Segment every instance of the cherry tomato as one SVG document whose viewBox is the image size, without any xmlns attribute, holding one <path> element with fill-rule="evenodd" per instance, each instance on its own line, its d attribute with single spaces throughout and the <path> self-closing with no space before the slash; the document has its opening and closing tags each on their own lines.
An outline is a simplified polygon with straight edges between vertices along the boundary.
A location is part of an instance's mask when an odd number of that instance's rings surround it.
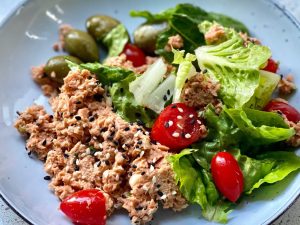
<svg viewBox="0 0 300 225">
<path fill-rule="evenodd" d="M 293 122 L 296 123 L 300 121 L 300 114 L 297 110 L 297 109 L 290 105 L 284 102 L 276 101 L 277 100 L 272 100 L 264 107 L 264 111 L 279 111 L 283 114 L 285 115 L 288 120 Z"/>
<path fill-rule="evenodd" d="M 197 113 L 195 109 L 191 107 L 189 107 L 183 103 L 175 103 L 166 107 L 160 114 L 154 124 L 152 128 L 151 135 L 152 140 L 154 140 L 170 148 L 170 150 L 180 150 L 190 145 L 194 142 L 198 140 L 205 135 L 205 131 L 201 128 L 202 123 L 198 117 Z"/>
<path fill-rule="evenodd" d="M 232 202 L 236 202 L 239 197 L 243 191 L 244 185 L 243 174 L 236 160 L 230 153 L 226 152 L 218 152 L 213 158 L 211 162 L 211 170 L 213 179 L 215 184 L 217 188 L 226 198 Z"/>
<path fill-rule="evenodd" d="M 139 48 L 135 45 L 128 43 L 127 43 L 124 48 L 123 52 L 120 54 L 124 53 L 126 56 L 127 60 L 131 61 L 132 62 L 134 67 L 138 67 L 144 65 L 146 62 L 146 58 L 144 52 Z"/>
<path fill-rule="evenodd" d="M 274 60 L 270 58 L 269 60 L 268 58 L 268 62 L 266 66 L 266 67 L 263 68 L 263 70 L 268 71 L 274 73 L 276 73 L 278 69 L 278 63 L 274 61 Z"/>
<path fill-rule="evenodd" d="M 100 190 L 94 189 L 90 189 L 88 190 L 83 190 L 76 192 L 62 201 L 60 207 L 61 211 L 72 220 L 72 222 L 81 224 L 82 225 L 105 225 L 106 221 L 106 215 L 105 198 L 103 194 Z"/>
</svg>

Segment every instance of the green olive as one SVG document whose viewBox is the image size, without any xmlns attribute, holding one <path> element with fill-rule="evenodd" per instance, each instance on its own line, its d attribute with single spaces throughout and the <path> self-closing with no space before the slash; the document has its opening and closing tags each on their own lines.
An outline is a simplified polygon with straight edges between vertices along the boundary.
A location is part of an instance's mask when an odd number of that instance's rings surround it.
<svg viewBox="0 0 300 225">
<path fill-rule="evenodd" d="M 46 75 L 51 79 L 61 84 L 63 84 L 63 80 L 65 76 L 66 77 L 70 70 L 65 59 L 66 59 L 75 63 L 79 64 L 83 63 L 78 58 L 71 56 L 55 56 L 51 58 L 47 61 L 47 62 L 44 69 Z"/>
<path fill-rule="evenodd" d="M 86 32 L 74 29 L 73 29 L 65 35 L 64 39 L 65 43 L 65 49 L 69 54 L 77 57 L 83 61 L 84 62 L 92 62 L 99 61 L 99 50 L 97 46 L 97 44 L 91 35 L 90 35 Z"/>
<path fill-rule="evenodd" d="M 108 33 L 114 28 L 121 23 L 117 20 L 109 16 L 103 15 L 96 15 L 89 17 L 86 21 L 86 28 L 90 34 L 94 37 L 94 39 L 98 41 L 102 41 L 106 34 Z"/>
<path fill-rule="evenodd" d="M 136 45 L 144 51 L 150 54 L 153 54 L 155 50 L 156 42 L 158 36 L 162 31 L 166 29 L 168 25 L 167 25 L 166 21 L 161 23 L 145 23 L 139 26 L 134 32 L 134 41 L 135 45 Z"/>
</svg>

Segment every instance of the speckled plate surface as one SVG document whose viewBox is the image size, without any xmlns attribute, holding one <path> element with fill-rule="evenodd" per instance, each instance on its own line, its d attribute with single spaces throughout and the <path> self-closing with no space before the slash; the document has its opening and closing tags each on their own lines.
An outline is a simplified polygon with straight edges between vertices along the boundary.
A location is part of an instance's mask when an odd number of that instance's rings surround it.
<svg viewBox="0 0 300 225">
<path fill-rule="evenodd" d="M 0 193 L 13 208 L 25 219 L 32 224 L 45 225 L 66 225 L 71 223 L 58 211 L 59 202 L 47 187 L 48 183 L 42 179 L 45 175 L 42 163 L 35 159 L 29 159 L 24 148 L 24 141 L 12 126 L 15 119 L 17 110 L 21 111 L 34 102 L 40 104 L 47 105 L 47 99 L 41 95 L 40 89 L 30 78 L 29 70 L 32 65 L 43 64 L 50 57 L 56 54 L 51 47 L 57 39 L 57 31 L 59 23 L 68 23 L 83 30 L 85 18 L 96 13 L 109 14 L 119 19 L 132 31 L 143 20 L 130 18 L 128 12 L 132 9 L 147 9 L 153 11 L 159 11 L 183 1 L 175 0 L 118 0 L 90 0 L 86 1 L 74 0 L 54 0 L 50 1 L 32 0 L 20 6 L 0 28 L 0 130 Z M 221 12 L 241 20 L 248 26 L 252 34 L 260 39 L 265 45 L 270 46 L 273 52 L 273 57 L 281 61 L 281 73 L 300 74 L 299 56 L 300 52 L 300 32 L 298 23 L 280 8 L 270 1 L 258 0 L 212 0 L 208 1 L 202 0 L 186 1 L 200 6 L 209 11 Z M 249 225 L 268 224 L 287 208 L 300 193 L 300 174 L 292 174 L 285 180 L 275 185 L 267 186 L 260 190 L 255 192 L 253 196 L 244 199 L 230 216 L 229 224 L 236 225 L 245 224 Z M 153 224 L 168 225 L 190 224 L 197 225 L 214 224 L 201 219 L 198 206 L 192 206 L 182 212 L 176 213 L 166 210 L 160 210 L 156 215 Z M 118 225 L 129 225 L 130 221 L 125 212 L 120 211 L 109 220 L 107 224 Z M 300 91 L 290 98 L 291 103 L 299 109 Z M 300 77 L 296 75 L 296 83 L 300 87 Z M 14 0 L 11 2 L 22 2 L 19 0 Z"/>
</svg>

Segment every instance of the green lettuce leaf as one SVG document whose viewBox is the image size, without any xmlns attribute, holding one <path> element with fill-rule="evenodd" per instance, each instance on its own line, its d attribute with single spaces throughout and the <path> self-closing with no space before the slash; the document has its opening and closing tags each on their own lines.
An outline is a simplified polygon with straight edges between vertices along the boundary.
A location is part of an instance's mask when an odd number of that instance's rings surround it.
<svg viewBox="0 0 300 225">
<path fill-rule="evenodd" d="M 118 82 L 133 74 L 134 74 L 134 72 L 130 70 L 127 70 L 122 68 L 109 66 L 103 65 L 99 63 L 87 63 L 85 64 L 80 64 L 80 66 L 82 69 L 86 69 L 97 76 L 97 78 L 102 84 L 106 85 L 110 85 L 116 82 Z"/>
<path fill-rule="evenodd" d="M 260 75 L 259 68 L 264 65 L 271 55 L 271 51 L 266 47 L 250 43 L 246 46 L 244 46 L 244 41 L 236 31 L 230 29 L 230 37 L 228 40 L 217 45 L 205 46 L 200 47 L 195 51 L 198 61 L 200 69 L 208 71 L 208 75 L 213 79 L 219 82 L 221 85 L 219 96 L 227 106 L 234 108 L 240 108 L 250 101 L 260 83 Z"/>
<path fill-rule="evenodd" d="M 151 127 L 156 117 L 156 113 L 151 110 L 137 104 L 135 100 L 134 96 L 129 90 L 129 83 L 136 79 L 136 74 L 131 74 L 124 79 L 120 81 L 113 84 L 109 90 L 112 100 L 113 106 L 117 113 L 125 120 L 129 122 L 137 122 L 146 126 L 147 127 Z"/>
<path fill-rule="evenodd" d="M 159 13 L 154 14 L 150 12 L 145 10 L 141 11 L 133 10 L 130 11 L 130 16 L 133 17 L 141 17 L 145 18 L 147 23 L 153 23 L 166 21 L 171 18 L 172 15 L 176 9 L 174 8 L 170 8 L 168 9 L 163 11 Z"/>
<path fill-rule="evenodd" d="M 298 157 L 295 153 L 291 152 L 281 152 L 277 151 L 279 152 L 268 152 L 264 154 L 258 156 L 257 158 L 263 160 L 273 160 L 275 161 L 274 166 L 270 172 L 265 176 L 259 180 L 254 184 L 252 186 L 247 192 L 247 194 L 251 194 L 251 192 L 255 189 L 260 187 L 263 183 L 267 183 L 271 184 L 282 180 L 291 173 L 295 171 L 300 169 L 300 157 Z"/>
<path fill-rule="evenodd" d="M 200 205 L 202 209 L 202 214 L 206 219 L 222 223 L 226 223 L 228 220 L 227 216 L 230 212 L 229 207 L 230 207 L 230 203 L 222 201 L 218 192 L 212 180 L 211 174 L 197 165 L 195 161 L 191 155 L 194 149 L 184 149 L 180 154 L 171 155 L 168 159 L 170 163 L 175 174 L 175 180 L 178 184 L 181 192 L 187 200 L 191 203 L 195 203 Z"/>
<path fill-rule="evenodd" d="M 105 36 L 103 40 L 103 44 L 108 48 L 108 57 L 117 56 L 123 51 L 124 47 L 129 40 L 129 35 L 127 31 L 127 30 L 123 24 L 120 24 L 114 28 Z"/>
<path fill-rule="evenodd" d="M 174 57 L 173 64 L 179 64 L 179 65 L 176 76 L 175 87 L 173 99 L 173 102 L 180 102 L 180 100 L 181 92 L 184 86 L 185 82 L 193 76 L 196 75 L 196 70 L 192 63 L 192 62 L 196 60 L 196 56 L 192 54 L 189 53 L 188 52 L 184 58 L 184 50 L 179 51 L 174 49 L 172 49 L 173 54 L 174 52 Z"/>
<path fill-rule="evenodd" d="M 248 143 L 254 146 L 263 145 L 274 143 L 288 139 L 295 134 L 294 129 L 288 127 L 288 126 L 284 121 L 281 116 L 275 113 L 271 112 L 266 112 L 257 110 L 249 109 L 242 110 L 240 109 L 230 109 L 224 108 L 224 111 L 228 114 L 235 124 L 244 134 L 248 139 Z"/>
</svg>

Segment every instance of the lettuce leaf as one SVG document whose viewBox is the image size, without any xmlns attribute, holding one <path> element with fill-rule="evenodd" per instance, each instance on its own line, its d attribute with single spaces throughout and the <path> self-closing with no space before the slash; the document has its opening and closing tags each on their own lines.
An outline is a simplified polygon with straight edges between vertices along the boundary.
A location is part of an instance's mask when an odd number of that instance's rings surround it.
<svg viewBox="0 0 300 225">
<path fill-rule="evenodd" d="M 221 85 L 219 96 L 227 106 L 234 108 L 240 108 L 250 101 L 260 83 L 260 75 L 259 68 L 266 63 L 266 62 L 271 55 L 271 52 L 268 47 L 256 45 L 251 43 L 244 47 L 244 41 L 236 31 L 229 29 L 230 34 L 227 36 L 231 37 L 228 40 L 217 45 L 205 46 L 200 47 L 195 51 L 200 69 L 208 71 L 208 75 L 213 79 L 219 82 Z"/>
<path fill-rule="evenodd" d="M 291 152 L 282 152 L 276 151 L 278 152 L 268 152 L 264 154 L 258 156 L 258 159 L 265 160 L 273 160 L 275 161 L 274 166 L 270 172 L 254 184 L 252 186 L 247 192 L 247 194 L 251 194 L 254 189 L 258 188 L 264 183 L 269 183 L 269 184 L 277 182 L 284 179 L 287 176 L 291 173 L 295 171 L 300 169 L 300 157 L 298 157 L 295 153 Z"/>
<path fill-rule="evenodd" d="M 113 84 L 109 90 L 111 97 L 114 109 L 123 119 L 129 122 L 136 122 L 144 125 L 147 127 L 151 127 L 156 117 L 156 113 L 151 110 L 137 104 L 133 95 L 129 90 L 129 83 L 136 79 L 136 74 L 132 74 L 120 81 Z"/>
<path fill-rule="evenodd" d="M 120 24 L 114 28 L 105 36 L 103 40 L 103 44 L 108 48 L 108 57 L 117 56 L 123 51 L 124 47 L 129 40 L 129 35 L 127 30 L 123 24 Z"/>
<path fill-rule="evenodd" d="M 206 20 L 211 21 L 216 21 L 224 26 L 231 27 L 238 30 L 236 31 L 248 32 L 247 28 L 240 22 L 230 17 L 221 14 L 213 13 L 209 13 L 199 7 L 195 6 L 191 4 L 177 4 L 174 8 L 170 8 L 157 14 L 153 14 L 148 11 L 131 11 L 130 15 L 134 17 L 144 17 L 148 23 L 161 22 L 166 21 L 169 25 L 169 29 L 168 29 L 160 34 L 157 40 L 155 53 L 163 57 L 170 63 L 173 61 L 173 57 L 172 53 L 165 50 L 166 45 L 169 37 L 178 34 L 183 38 L 184 45 L 183 48 L 186 52 L 193 53 L 195 49 L 201 45 L 205 45 L 204 36 L 198 29 L 198 24 Z"/>
<path fill-rule="evenodd" d="M 174 49 L 172 49 L 173 54 L 174 52 L 174 57 L 173 64 L 179 64 L 179 65 L 176 76 L 175 87 L 173 99 L 173 102 L 180 102 L 180 100 L 181 92 L 183 88 L 186 81 L 196 74 L 196 70 L 192 63 L 192 62 L 196 60 L 196 56 L 192 54 L 189 53 L 188 52 L 184 58 L 184 50 L 179 51 Z"/>
<path fill-rule="evenodd" d="M 229 212 L 230 214 L 229 208 L 231 204 L 222 200 L 212 180 L 211 174 L 197 165 L 195 161 L 191 155 L 194 149 L 186 149 L 178 154 L 172 155 L 168 158 L 173 170 L 175 174 L 175 180 L 178 184 L 181 192 L 187 200 L 191 203 L 195 203 L 200 205 L 202 209 L 202 213 L 203 217 L 211 221 L 214 221 L 222 223 L 226 223 L 228 219 L 227 218 Z"/>
</svg>

